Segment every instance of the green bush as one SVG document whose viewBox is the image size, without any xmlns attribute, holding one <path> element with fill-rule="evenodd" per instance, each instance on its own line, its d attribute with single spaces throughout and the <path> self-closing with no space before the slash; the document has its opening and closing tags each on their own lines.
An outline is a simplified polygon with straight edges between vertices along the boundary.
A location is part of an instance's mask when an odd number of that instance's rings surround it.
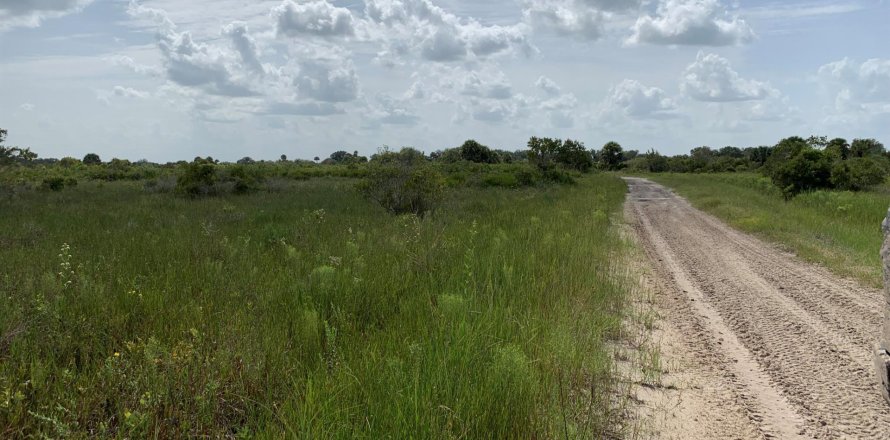
<svg viewBox="0 0 890 440">
<path fill-rule="evenodd" d="M 501 172 L 485 175 L 481 182 L 485 186 L 515 188 L 520 186 L 519 181 L 515 175 L 511 173 Z"/>
<path fill-rule="evenodd" d="M 373 167 L 369 172 L 367 178 L 359 184 L 360 191 L 368 198 L 378 203 L 388 211 L 395 214 L 404 214 L 409 213 L 421 215 L 433 210 L 443 195 L 445 183 L 443 176 L 429 165 L 398 165 L 388 164 Z"/>
<path fill-rule="evenodd" d="M 175 191 L 179 194 L 191 197 L 200 197 L 212 195 L 216 193 L 215 183 L 217 182 L 217 172 L 215 164 L 211 161 L 199 158 L 196 158 L 193 162 L 186 164 L 183 171 L 178 178 Z"/>
<path fill-rule="evenodd" d="M 42 190 L 43 189 L 54 191 L 60 191 L 64 188 L 65 184 L 65 179 L 61 177 L 48 177 L 43 179 L 41 186 Z"/>
<path fill-rule="evenodd" d="M 802 192 L 822 188 L 831 188 L 831 165 L 827 158 L 820 150 L 803 148 L 795 155 L 786 161 L 774 164 L 770 171 L 770 176 L 774 184 L 781 189 L 785 198 L 789 199 Z"/>
<path fill-rule="evenodd" d="M 854 157 L 844 161 L 839 161 L 832 167 L 831 174 L 831 182 L 836 188 L 845 190 L 858 191 L 882 183 L 886 178 L 887 170 L 885 161 L 877 158 L 869 157 Z"/>
</svg>

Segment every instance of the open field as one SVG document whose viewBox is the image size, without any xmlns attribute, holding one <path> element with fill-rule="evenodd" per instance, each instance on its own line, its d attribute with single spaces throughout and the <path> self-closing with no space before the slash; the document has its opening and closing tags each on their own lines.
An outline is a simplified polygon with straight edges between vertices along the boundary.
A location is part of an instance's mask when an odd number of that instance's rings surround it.
<svg viewBox="0 0 890 440">
<path fill-rule="evenodd" d="M 636 285 L 624 275 L 622 245 L 612 222 L 620 216 L 626 185 L 614 176 L 594 175 L 568 186 L 540 186 L 516 190 L 461 188 L 450 191 L 439 210 L 427 217 L 394 216 L 358 195 L 351 179 L 323 178 L 296 182 L 277 191 L 196 200 L 143 191 L 141 182 L 84 183 L 60 192 L 28 191 L 1 201 L 0 222 L 0 437 L 175 437 L 184 436 L 416 438 L 513 438 L 617 435 L 613 374 L 606 344 L 619 336 L 626 294 Z"/>
<path fill-rule="evenodd" d="M 734 227 L 785 246 L 803 259 L 824 265 L 837 274 L 853 277 L 871 286 L 881 286 L 881 267 L 878 253 L 883 239 L 880 226 L 890 203 L 890 191 L 883 187 L 863 192 L 829 191 L 823 190 L 801 194 L 789 201 L 784 201 L 780 191 L 765 178 L 752 174 L 653 174 L 646 177 L 668 186 L 687 199 L 696 207 L 716 216 Z"/>
</svg>

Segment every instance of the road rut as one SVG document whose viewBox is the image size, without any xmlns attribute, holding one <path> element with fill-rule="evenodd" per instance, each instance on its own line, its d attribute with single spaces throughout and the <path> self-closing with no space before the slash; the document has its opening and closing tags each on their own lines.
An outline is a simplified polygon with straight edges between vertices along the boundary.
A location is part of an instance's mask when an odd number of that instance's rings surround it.
<svg viewBox="0 0 890 440">
<path fill-rule="evenodd" d="M 688 344 L 683 351 L 694 358 L 683 360 L 715 372 L 708 387 L 723 390 L 721 395 L 732 401 L 710 403 L 746 412 L 747 426 L 727 425 L 722 433 L 719 422 L 705 438 L 839 438 L 890 439 L 890 408 L 882 400 L 871 364 L 871 351 L 880 333 L 882 292 L 837 277 L 757 239 L 733 229 L 697 209 L 665 187 L 643 179 L 627 178 L 629 188 L 628 209 L 634 229 L 654 268 L 654 276 L 659 279 L 659 312 Z M 663 437 L 679 437 L 666 431 Z"/>
</svg>

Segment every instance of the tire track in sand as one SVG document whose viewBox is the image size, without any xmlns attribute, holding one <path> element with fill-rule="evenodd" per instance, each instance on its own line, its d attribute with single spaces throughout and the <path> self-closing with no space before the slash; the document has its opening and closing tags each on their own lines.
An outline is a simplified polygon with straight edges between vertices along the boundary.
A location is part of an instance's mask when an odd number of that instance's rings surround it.
<svg viewBox="0 0 890 440">
<path fill-rule="evenodd" d="M 675 293 L 667 296 L 686 303 L 703 332 L 692 337 L 710 339 L 699 344 L 699 362 L 716 363 L 718 368 L 726 372 L 726 386 L 735 388 L 740 401 L 734 403 L 745 408 L 765 438 L 890 438 L 890 411 L 878 393 L 877 382 L 870 370 L 872 345 L 878 334 L 881 311 L 877 304 L 881 292 L 861 287 L 849 281 L 836 279 L 822 269 L 810 266 L 773 247 L 732 229 L 712 217 L 697 210 L 665 188 L 646 180 L 629 178 L 630 197 L 628 201 L 637 233 L 658 273 Z"/>
</svg>

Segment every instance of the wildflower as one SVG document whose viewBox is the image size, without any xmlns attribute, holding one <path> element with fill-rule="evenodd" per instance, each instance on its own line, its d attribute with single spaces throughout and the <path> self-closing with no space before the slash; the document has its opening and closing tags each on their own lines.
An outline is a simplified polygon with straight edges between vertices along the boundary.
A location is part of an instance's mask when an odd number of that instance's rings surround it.
<svg viewBox="0 0 890 440">
<path fill-rule="evenodd" d="M 118 358 L 120 357 L 120 353 L 118 352 L 114 352 L 114 357 Z"/>
</svg>

